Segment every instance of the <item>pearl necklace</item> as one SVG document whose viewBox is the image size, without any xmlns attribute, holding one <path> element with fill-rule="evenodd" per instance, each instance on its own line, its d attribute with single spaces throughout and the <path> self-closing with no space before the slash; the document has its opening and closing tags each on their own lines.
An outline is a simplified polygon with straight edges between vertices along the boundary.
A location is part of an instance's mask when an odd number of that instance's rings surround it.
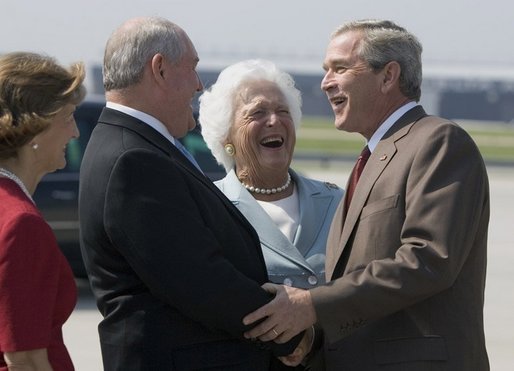
<svg viewBox="0 0 514 371">
<path fill-rule="evenodd" d="M 28 190 L 20 178 L 10 171 L 4 168 L 0 168 L 0 175 L 1 175 L 15 182 L 21 189 L 30 200 L 34 203 L 33 199 Z"/>
<path fill-rule="evenodd" d="M 259 193 L 268 195 L 271 194 L 279 193 L 287 189 L 290 185 L 291 181 L 291 177 L 289 173 L 288 172 L 288 177 L 286 183 L 282 186 L 278 188 L 273 188 L 269 189 L 263 188 L 258 188 L 251 186 L 248 185 L 241 181 L 241 183 L 248 191 L 259 194 Z"/>
</svg>

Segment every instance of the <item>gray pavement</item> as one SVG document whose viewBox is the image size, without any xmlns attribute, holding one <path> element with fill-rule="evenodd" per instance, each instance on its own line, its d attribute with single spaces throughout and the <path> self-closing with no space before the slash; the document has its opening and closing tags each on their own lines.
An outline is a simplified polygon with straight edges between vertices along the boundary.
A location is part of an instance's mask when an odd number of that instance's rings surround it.
<svg viewBox="0 0 514 371">
<path fill-rule="evenodd" d="M 492 371 L 514 371 L 514 291 L 511 286 L 514 281 L 514 167 L 504 167 L 488 166 L 490 180 L 491 198 L 491 218 L 489 232 L 488 272 L 486 292 L 485 315 L 485 325 L 487 344 Z M 64 337 L 77 371 L 102 371 L 101 357 L 97 331 L 97 325 L 101 317 L 95 306 L 94 301 L 87 287 L 87 283 L 79 281 L 80 292 L 78 304 L 74 312 L 64 327 Z M 343 187 L 353 164 L 347 162 L 303 162 L 292 164 L 295 169 L 311 177 L 332 182 Z"/>
</svg>

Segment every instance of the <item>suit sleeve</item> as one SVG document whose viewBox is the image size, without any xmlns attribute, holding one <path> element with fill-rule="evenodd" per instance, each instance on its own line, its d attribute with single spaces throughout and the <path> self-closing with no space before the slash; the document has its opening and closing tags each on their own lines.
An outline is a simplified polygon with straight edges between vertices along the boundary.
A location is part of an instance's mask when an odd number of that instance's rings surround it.
<svg viewBox="0 0 514 371">
<path fill-rule="evenodd" d="M 312 295 L 318 318 L 329 340 L 334 342 L 349 334 L 369 321 L 383 317 L 422 301 L 451 287 L 459 275 L 474 246 L 485 246 L 485 242 L 476 245 L 475 241 L 486 238 L 486 231 L 489 212 L 488 181 L 483 161 L 475 144 L 463 130 L 452 124 L 441 125 L 423 140 L 423 144 L 415 149 L 410 148 L 397 154 L 405 164 L 396 168 L 391 162 L 390 167 L 401 170 L 395 176 L 404 179 L 396 195 L 390 195 L 397 198 L 396 206 L 378 213 L 362 216 L 356 227 L 352 254 L 361 253 L 365 250 L 374 256 L 368 262 L 326 285 L 312 290 Z M 385 181 L 378 192 L 386 194 L 389 190 Z M 375 256 L 386 250 L 383 256 Z M 367 245 L 360 245 L 365 240 Z"/>
<path fill-rule="evenodd" d="M 105 213 L 106 231 L 111 240 L 152 294 L 189 317 L 211 329 L 226 331 L 236 338 L 243 339 L 243 334 L 248 328 L 241 323 L 243 317 L 271 300 L 269 294 L 262 289 L 258 281 L 250 278 L 232 263 L 238 261 L 237 267 L 245 267 L 261 263 L 256 260 L 255 245 L 250 235 L 228 211 L 217 195 L 204 194 L 213 192 L 189 174 L 168 158 L 146 150 L 132 150 L 121 156 L 114 167 L 109 181 Z M 267 343 L 277 356 L 291 353 L 299 341 L 299 337 L 285 344 Z M 233 235 L 233 246 L 223 246 L 217 237 L 221 233 Z M 217 214 L 216 223 L 206 213 Z"/>
</svg>

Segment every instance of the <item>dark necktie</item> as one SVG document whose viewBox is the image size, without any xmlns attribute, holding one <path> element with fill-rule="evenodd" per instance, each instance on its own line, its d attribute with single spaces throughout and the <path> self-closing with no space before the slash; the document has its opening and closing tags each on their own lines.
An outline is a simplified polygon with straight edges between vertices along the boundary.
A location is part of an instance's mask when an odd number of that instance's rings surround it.
<svg viewBox="0 0 514 371">
<path fill-rule="evenodd" d="M 346 192 L 346 195 L 344 211 L 344 217 L 346 217 L 347 212 L 349 208 L 356 186 L 368 159 L 369 159 L 371 153 L 367 145 L 366 145 L 359 156 L 355 165 L 350 175 L 350 178 Z"/>
</svg>

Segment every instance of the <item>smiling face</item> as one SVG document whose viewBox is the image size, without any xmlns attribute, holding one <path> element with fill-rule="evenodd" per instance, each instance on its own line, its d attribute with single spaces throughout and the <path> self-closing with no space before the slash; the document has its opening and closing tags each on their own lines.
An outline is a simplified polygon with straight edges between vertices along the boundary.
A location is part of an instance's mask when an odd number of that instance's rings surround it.
<svg viewBox="0 0 514 371">
<path fill-rule="evenodd" d="M 247 179 L 250 184 L 261 187 L 272 187 L 281 186 L 287 178 L 287 172 L 292 159 L 296 139 L 294 126 L 287 102 L 283 94 L 275 83 L 263 80 L 253 80 L 243 83 L 236 93 L 234 99 L 234 107 L 233 122 L 227 143 L 232 143 L 235 148 L 235 158 L 237 174 L 242 179 Z"/>
<path fill-rule="evenodd" d="M 75 105 L 71 104 L 67 104 L 55 115 L 50 125 L 46 130 L 34 137 L 31 143 L 37 144 L 37 149 L 33 151 L 35 158 L 35 166 L 37 166 L 38 172 L 42 174 L 46 174 L 65 167 L 66 165 L 66 147 L 70 140 L 79 137 L 79 132 L 77 128 L 74 116 Z"/>
<path fill-rule="evenodd" d="M 331 40 L 328 46 L 323 66 L 326 72 L 320 87 L 325 91 L 335 115 L 335 125 L 337 129 L 349 132 L 357 132 L 369 139 L 383 120 L 384 98 L 381 92 L 382 75 L 373 71 L 359 56 L 359 49 L 362 37 L 362 33 L 355 31 L 350 31 L 337 36 Z"/>
</svg>

